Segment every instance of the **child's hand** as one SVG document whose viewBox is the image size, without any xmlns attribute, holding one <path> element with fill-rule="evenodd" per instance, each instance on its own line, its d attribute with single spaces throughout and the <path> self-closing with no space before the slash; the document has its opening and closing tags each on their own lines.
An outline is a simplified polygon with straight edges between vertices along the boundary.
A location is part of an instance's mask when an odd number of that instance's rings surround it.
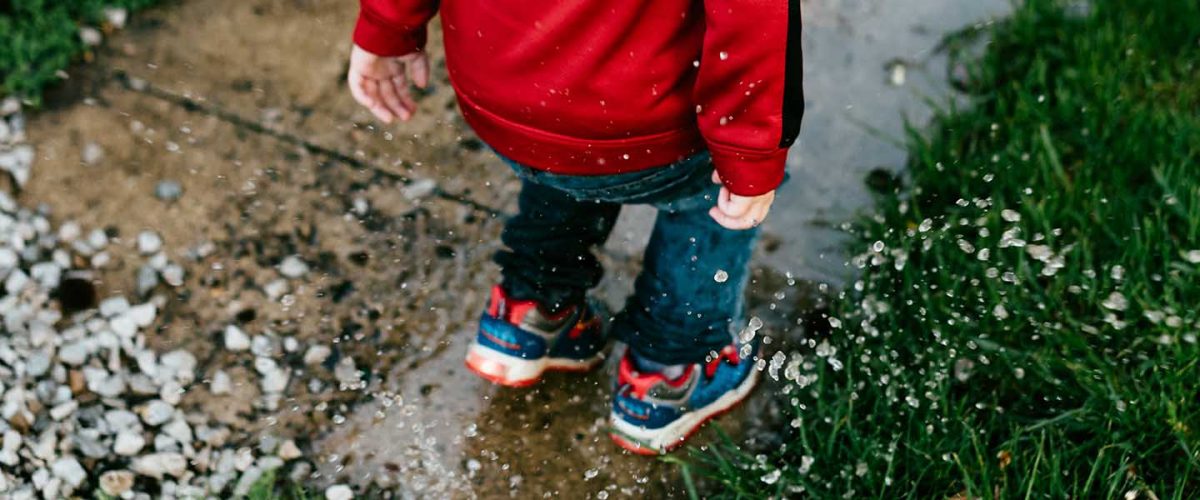
<svg viewBox="0 0 1200 500">
<path fill-rule="evenodd" d="M 733 194 L 724 185 L 720 191 L 717 203 L 709 212 L 710 216 L 722 226 L 729 229 L 736 230 L 750 229 L 762 223 L 765 219 L 775 198 L 775 190 L 758 196 L 746 197 Z M 721 184 L 721 180 L 718 173 L 714 170 L 712 178 L 714 183 Z"/>
<path fill-rule="evenodd" d="M 403 121 L 409 120 L 416 111 L 416 104 L 409 93 L 409 77 L 416 86 L 423 89 L 428 85 L 429 69 L 427 57 L 423 52 L 416 52 L 397 57 L 384 57 L 375 55 L 354 44 L 351 53 L 348 80 L 351 93 L 357 102 L 370 110 L 377 118 L 386 123 L 390 123 L 397 117 Z"/>
</svg>

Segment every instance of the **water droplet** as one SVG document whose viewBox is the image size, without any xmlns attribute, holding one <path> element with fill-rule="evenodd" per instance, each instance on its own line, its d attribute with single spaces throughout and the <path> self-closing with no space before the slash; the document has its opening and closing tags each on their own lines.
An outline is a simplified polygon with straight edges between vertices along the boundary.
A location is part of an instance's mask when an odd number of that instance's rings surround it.
<svg viewBox="0 0 1200 500">
<path fill-rule="evenodd" d="M 1123 294 L 1118 291 L 1113 291 L 1102 303 L 1103 306 L 1109 309 L 1117 311 L 1124 311 L 1128 306 L 1128 300 Z"/>
<path fill-rule="evenodd" d="M 764 483 L 769 484 L 773 484 L 777 482 L 781 475 L 781 469 L 775 469 L 769 473 L 762 476 L 761 479 Z"/>
</svg>

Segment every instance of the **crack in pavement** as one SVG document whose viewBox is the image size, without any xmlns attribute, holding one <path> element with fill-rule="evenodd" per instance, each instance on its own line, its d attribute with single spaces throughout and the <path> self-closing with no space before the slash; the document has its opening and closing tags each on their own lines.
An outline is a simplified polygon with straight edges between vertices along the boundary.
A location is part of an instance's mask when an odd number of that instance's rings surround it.
<svg viewBox="0 0 1200 500">
<path fill-rule="evenodd" d="M 208 115 L 242 129 L 271 137 L 277 140 L 303 148 L 310 153 L 322 156 L 358 169 L 371 171 L 391 180 L 397 181 L 407 186 L 415 182 L 414 178 L 390 170 L 366 160 L 362 160 L 332 148 L 321 145 L 294 134 L 277 130 L 214 105 L 205 103 L 193 98 L 166 90 L 143 79 L 133 77 L 121 70 L 111 74 L 107 81 L 119 83 L 124 89 L 161 100 L 180 107 L 190 112 Z M 504 211 L 475 200 L 463 194 L 447 192 L 439 186 L 435 186 L 433 193 L 437 197 L 484 213 L 491 217 L 503 217 L 507 215 Z"/>
</svg>

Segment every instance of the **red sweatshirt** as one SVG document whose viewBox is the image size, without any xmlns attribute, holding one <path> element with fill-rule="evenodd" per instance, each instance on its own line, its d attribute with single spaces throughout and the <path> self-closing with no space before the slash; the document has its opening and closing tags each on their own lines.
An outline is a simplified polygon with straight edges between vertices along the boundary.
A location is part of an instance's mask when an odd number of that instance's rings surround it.
<svg viewBox="0 0 1200 500">
<path fill-rule="evenodd" d="M 797 137 L 803 108 L 799 0 L 441 0 L 440 7 L 448 71 L 464 116 L 482 140 L 505 156 L 534 168 L 572 175 L 604 175 L 662 166 L 707 148 L 725 184 L 735 195 L 759 195 L 777 188 L 783 176 L 787 149 Z M 379 56 L 397 56 L 424 49 L 427 23 L 440 9 L 437 0 L 363 0 L 354 35 L 355 44 Z"/>
</svg>

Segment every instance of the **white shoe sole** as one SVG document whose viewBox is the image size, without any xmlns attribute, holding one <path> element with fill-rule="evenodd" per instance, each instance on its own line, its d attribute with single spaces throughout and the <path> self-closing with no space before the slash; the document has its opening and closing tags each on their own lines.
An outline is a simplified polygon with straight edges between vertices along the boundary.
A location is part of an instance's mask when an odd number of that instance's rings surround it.
<svg viewBox="0 0 1200 500">
<path fill-rule="evenodd" d="M 558 371 L 581 372 L 589 371 L 600 363 L 604 358 L 603 349 L 593 357 L 585 360 L 545 357 L 534 360 L 524 359 L 502 353 L 472 341 L 467 353 L 466 360 L 467 367 L 480 376 L 496 384 L 512 387 L 523 387 L 537 383 L 545 371 Z"/>
<path fill-rule="evenodd" d="M 665 453 L 682 444 L 689 437 L 711 419 L 731 409 L 747 397 L 756 385 L 759 378 L 759 371 L 753 367 L 746 379 L 738 386 L 703 408 L 686 413 L 677 420 L 661 428 L 650 429 L 632 424 L 620 417 L 615 411 L 611 413 L 612 437 L 621 446 L 632 452 L 642 454 L 660 454 Z"/>
</svg>

